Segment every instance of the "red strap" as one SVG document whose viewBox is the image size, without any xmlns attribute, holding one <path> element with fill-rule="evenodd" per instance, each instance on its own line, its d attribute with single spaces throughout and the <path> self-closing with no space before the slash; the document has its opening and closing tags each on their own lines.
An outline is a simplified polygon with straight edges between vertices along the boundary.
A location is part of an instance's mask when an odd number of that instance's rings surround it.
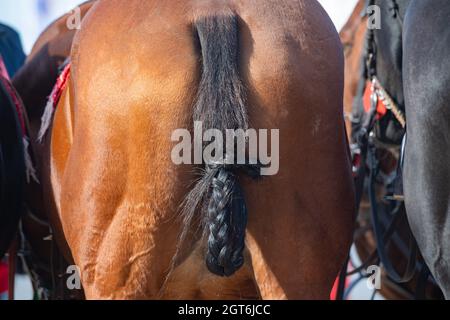
<svg viewBox="0 0 450 320">
<path fill-rule="evenodd" d="M 0 76 L 9 80 L 9 75 L 7 70 L 3 59 L 0 53 Z"/>
<path fill-rule="evenodd" d="M 15 106 L 17 114 L 22 131 L 23 136 L 26 136 L 27 132 L 22 107 L 23 105 L 15 90 L 10 82 L 7 78 L 1 77 L 0 78 L 0 82 L 1 80 L 7 90 L 9 95 L 10 95 Z"/>
<path fill-rule="evenodd" d="M 27 131 L 26 128 L 23 111 L 22 108 L 23 105 L 16 91 L 13 87 L 10 81 L 10 78 L 3 60 L 2 56 L 0 54 L 0 80 L 4 85 L 12 99 L 15 106 L 21 127 L 23 136 L 26 136 Z"/>
<path fill-rule="evenodd" d="M 23 105 L 15 90 L 10 81 L 10 78 L 3 59 L 0 54 L 0 79 L 11 97 L 16 109 L 19 120 L 21 127 L 23 136 L 26 136 L 26 127 L 22 107 Z M 15 284 L 16 262 L 17 257 L 18 241 L 17 236 L 15 236 L 13 241 L 9 250 L 8 269 L 8 300 L 14 300 L 15 290 Z"/>
<path fill-rule="evenodd" d="M 375 88 L 373 84 L 369 81 L 366 81 L 366 86 L 363 97 L 363 101 L 364 109 L 366 113 L 369 113 L 371 108 L 372 95 L 374 94 Z M 387 112 L 387 109 L 385 105 L 381 99 L 378 99 L 377 108 L 376 106 L 377 112 L 377 117 L 376 119 L 378 120 L 385 116 Z"/>
<path fill-rule="evenodd" d="M 58 77 L 55 85 L 53 91 L 52 89 L 51 98 L 53 102 L 53 108 L 56 109 L 56 107 L 66 86 L 68 82 L 69 77 L 71 68 L 71 63 L 67 63 L 60 75 Z"/>
<path fill-rule="evenodd" d="M 0 260 L 0 296 L 3 294 L 8 292 L 8 267 L 7 263 Z"/>
<path fill-rule="evenodd" d="M 14 300 L 15 292 L 15 281 L 16 265 L 18 242 L 17 236 L 16 236 L 13 241 L 11 246 L 9 250 L 9 257 L 8 288 L 8 299 L 10 300 Z"/>
</svg>

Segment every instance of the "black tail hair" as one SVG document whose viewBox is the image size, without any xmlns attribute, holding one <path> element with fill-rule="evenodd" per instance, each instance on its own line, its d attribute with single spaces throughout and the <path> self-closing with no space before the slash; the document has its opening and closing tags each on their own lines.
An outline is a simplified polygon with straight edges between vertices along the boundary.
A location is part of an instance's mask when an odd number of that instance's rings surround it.
<svg viewBox="0 0 450 320">
<path fill-rule="evenodd" d="M 248 129 L 248 122 L 245 91 L 239 72 L 239 40 L 238 17 L 232 13 L 222 15 L 198 18 L 194 24 L 198 37 L 202 55 L 202 76 L 194 109 L 194 121 L 203 121 L 203 129 L 217 129 L 225 133 L 225 129 Z M 245 246 L 245 233 L 247 222 L 247 211 L 243 194 L 237 177 L 235 173 L 236 165 L 210 164 L 205 164 L 205 169 L 200 180 L 186 198 L 184 209 L 185 229 L 182 233 L 186 234 L 197 209 L 201 206 L 202 220 L 207 241 L 206 263 L 209 270 L 213 273 L 220 276 L 232 276 L 244 263 L 243 253 Z"/>
</svg>

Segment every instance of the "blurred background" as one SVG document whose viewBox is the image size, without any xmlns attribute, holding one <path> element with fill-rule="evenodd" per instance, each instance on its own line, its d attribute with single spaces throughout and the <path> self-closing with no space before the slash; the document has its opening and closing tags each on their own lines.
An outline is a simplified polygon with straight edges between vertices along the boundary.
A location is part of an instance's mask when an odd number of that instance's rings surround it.
<svg viewBox="0 0 450 320">
<path fill-rule="evenodd" d="M 0 0 L 0 22 L 13 27 L 20 32 L 26 53 L 30 51 L 33 44 L 41 32 L 54 20 L 65 13 L 69 11 L 79 4 L 85 2 L 85 0 Z M 352 10 L 357 0 L 319 0 L 332 18 L 338 30 L 343 26 Z"/>
<path fill-rule="evenodd" d="M 29 53 L 35 41 L 43 30 L 54 20 L 81 3 L 85 2 L 85 0 L 0 0 L 0 22 L 9 25 L 18 31 L 22 39 L 24 47 L 26 53 Z M 358 0 L 319 0 L 330 16 L 335 24 L 337 31 L 344 25 Z M 25 276 L 18 276 L 16 283 L 16 299 L 32 299 L 31 285 L 29 279 Z M 363 280 L 350 297 L 353 299 L 370 299 L 372 295 L 372 291 L 368 290 Z"/>
<path fill-rule="evenodd" d="M 85 2 L 85 0 L 0 0 L 0 22 L 10 26 L 17 30 L 21 36 L 25 51 L 28 53 L 31 49 L 35 41 L 43 30 L 54 20 L 65 13 L 69 11 L 79 4 Z"/>
</svg>

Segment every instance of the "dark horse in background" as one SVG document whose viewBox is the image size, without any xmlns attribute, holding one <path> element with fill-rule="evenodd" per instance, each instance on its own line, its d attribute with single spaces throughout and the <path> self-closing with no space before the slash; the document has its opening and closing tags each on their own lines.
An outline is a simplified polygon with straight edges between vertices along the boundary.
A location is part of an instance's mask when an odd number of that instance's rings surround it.
<svg viewBox="0 0 450 320">
<path fill-rule="evenodd" d="M 41 124 L 41 119 L 48 99 L 60 73 L 61 68 L 71 52 L 72 42 L 77 29 L 69 29 L 66 24 L 72 13 L 72 11 L 58 18 L 43 31 L 35 43 L 23 66 L 18 71 L 12 79 L 13 84 L 23 101 L 28 118 L 28 127 L 33 158 L 38 178 L 42 182 L 43 163 L 41 154 L 45 152 L 44 146 L 36 141 Z M 43 198 L 46 193 L 45 184 L 33 181 L 26 185 L 26 212 L 22 217 L 21 248 L 31 277 L 34 290 L 38 298 L 49 299 L 60 299 L 73 298 L 77 299 L 83 296 L 81 290 L 67 290 L 65 273 L 68 262 L 71 258 L 62 256 L 54 238 L 52 229 L 48 220 L 47 209 L 43 203 Z M 96 1 L 87 1 L 79 6 L 81 19 L 82 20 Z"/>
<path fill-rule="evenodd" d="M 361 93 L 365 84 L 364 67 L 366 57 L 365 50 L 367 42 L 368 15 L 367 0 L 359 0 L 350 18 L 340 32 L 341 41 L 344 47 L 345 67 L 344 111 L 346 115 L 346 125 L 350 139 L 352 135 L 352 110 L 362 104 Z M 380 294 L 387 299 L 412 299 L 416 298 L 441 299 L 443 294 L 432 278 L 425 281 L 422 269 L 424 263 L 420 254 L 415 261 L 414 277 L 410 281 L 399 283 L 391 279 L 386 272 L 382 272 Z M 363 267 L 378 263 L 377 246 L 371 215 L 371 200 L 365 189 L 359 205 L 357 226 L 354 237 L 355 248 L 359 258 L 364 262 Z M 406 216 L 404 206 L 401 219 L 396 225 L 396 229 L 387 245 L 386 250 L 394 266 L 399 269 L 406 264 L 410 255 L 408 251 L 408 241 L 413 237 Z M 376 202 L 386 203 L 383 198 L 388 189 L 385 182 L 391 174 L 395 174 L 399 156 L 400 144 L 393 149 L 377 147 L 377 155 L 383 178 L 377 180 L 375 184 L 376 188 Z M 385 226 L 391 217 L 392 212 L 388 210 L 376 210 L 381 220 Z M 353 288 L 356 283 L 365 279 L 364 273 L 360 274 L 349 287 Z M 350 288 L 345 295 L 346 297 L 352 292 Z M 388 207 L 391 202 L 387 202 Z"/>
<path fill-rule="evenodd" d="M 25 181 L 25 166 L 22 125 L 20 119 L 24 120 L 23 115 L 19 116 L 17 110 L 18 97 L 9 80 L 9 77 L 14 75 L 24 62 L 25 57 L 18 34 L 12 29 L 0 23 L 0 260 L 4 256 L 11 243 L 18 225 L 22 210 L 23 193 Z"/>
<path fill-rule="evenodd" d="M 376 146 L 397 146 L 401 144 L 406 133 L 406 144 L 403 149 L 400 168 L 403 169 L 403 180 L 404 200 L 407 217 L 418 246 L 431 273 L 443 291 L 446 298 L 450 298 L 450 229 L 449 214 L 450 188 L 449 139 L 450 129 L 448 120 L 450 103 L 450 76 L 448 72 L 450 64 L 450 30 L 447 25 L 450 18 L 450 2 L 443 0 L 370 0 L 369 4 L 378 6 L 381 10 L 381 28 L 369 30 L 368 43 L 368 53 L 366 61 L 366 79 L 377 79 L 377 86 L 384 97 L 388 97 L 391 108 L 386 117 L 373 121 L 374 125 L 370 127 L 371 119 L 376 119 L 377 104 L 372 102 L 371 113 L 367 114 L 362 110 L 354 110 L 353 117 L 362 120 L 353 122 L 354 139 L 358 140 L 358 133 L 371 132 Z M 394 194 L 394 201 L 402 199 Z M 401 124 L 406 118 L 406 128 Z M 402 188 L 395 188 L 396 193 Z"/>
<path fill-rule="evenodd" d="M 8 73 L 11 78 L 13 77 L 20 67 L 24 64 L 26 56 L 23 50 L 20 38 L 17 32 L 11 28 L 7 26 L 0 23 L 0 54 L 2 57 Z"/>
<path fill-rule="evenodd" d="M 450 2 L 446 0 L 413 0 L 410 5 L 403 26 L 403 75 L 407 122 L 407 133 L 404 170 L 404 187 L 407 212 L 411 227 L 425 260 L 447 299 L 450 299 L 450 71 Z"/>
</svg>

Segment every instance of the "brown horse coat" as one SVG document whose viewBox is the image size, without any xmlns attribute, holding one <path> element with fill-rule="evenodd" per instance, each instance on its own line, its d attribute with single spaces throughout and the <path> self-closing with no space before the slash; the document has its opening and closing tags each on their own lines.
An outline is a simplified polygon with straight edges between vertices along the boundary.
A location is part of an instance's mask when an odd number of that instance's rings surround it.
<svg viewBox="0 0 450 320">
<path fill-rule="evenodd" d="M 362 58 L 364 49 L 367 24 L 367 15 L 362 15 L 365 5 L 366 0 L 359 0 L 349 19 L 340 32 L 341 41 L 344 47 L 345 65 L 344 107 L 344 109 L 346 124 L 346 128 L 349 141 L 351 140 L 351 133 L 352 129 L 351 124 L 351 117 L 354 100 L 357 93 L 359 82 L 362 76 Z"/>
<path fill-rule="evenodd" d="M 332 23 L 318 3 L 310 0 L 288 1 L 212 1 L 172 1 L 111 0 L 97 2 L 85 19 L 81 30 L 76 36 L 72 53 L 72 77 L 56 112 L 51 138 L 50 180 L 56 206 L 52 216 L 61 220 L 63 230 L 55 230 L 64 236 L 80 270 L 87 298 L 264 298 L 269 299 L 328 298 L 333 282 L 345 259 L 351 242 L 354 216 L 354 196 L 342 113 L 343 63 L 342 49 Z M 191 166 L 175 166 L 171 160 L 171 133 L 178 128 L 192 128 L 192 110 L 201 77 L 200 54 L 193 33 L 192 24 L 198 17 L 228 15 L 231 11 L 239 17 L 239 72 L 248 91 L 248 110 L 251 126 L 255 128 L 280 128 L 280 170 L 278 174 L 255 181 L 243 176 L 241 180 L 246 197 L 249 215 L 245 264 L 233 277 L 221 278 L 209 273 L 205 266 L 202 241 L 198 241 L 194 228 L 182 248 L 182 261 L 168 274 L 182 226 L 179 216 L 179 207 L 196 177 Z"/>
</svg>

